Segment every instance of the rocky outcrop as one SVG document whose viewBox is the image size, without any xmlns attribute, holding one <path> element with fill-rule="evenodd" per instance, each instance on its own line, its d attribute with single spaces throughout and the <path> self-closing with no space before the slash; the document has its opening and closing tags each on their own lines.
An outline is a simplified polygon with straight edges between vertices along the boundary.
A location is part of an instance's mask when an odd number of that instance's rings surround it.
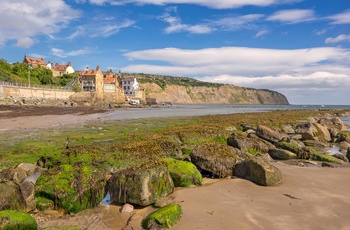
<svg viewBox="0 0 350 230">
<path fill-rule="evenodd" d="M 111 198 L 111 202 L 120 203 L 128 203 L 138 205 L 145 206 L 156 203 L 157 201 L 173 192 L 174 188 L 174 184 L 166 165 L 164 162 L 160 161 L 161 162 L 156 162 L 148 163 L 141 165 L 136 168 L 129 168 L 118 172 L 111 177 L 108 182 L 108 189 Z"/>
<path fill-rule="evenodd" d="M 146 93 L 146 98 L 154 98 L 158 102 L 169 102 L 181 104 L 289 104 L 287 98 L 283 95 L 277 92 L 268 90 L 262 90 L 247 88 L 243 88 L 231 85 L 209 86 L 187 86 L 170 84 L 163 88 L 155 83 L 141 83 L 140 88 L 144 89 Z"/>
<path fill-rule="evenodd" d="M 221 178 L 228 177 L 232 176 L 235 165 L 243 160 L 245 153 L 243 153 L 238 149 L 224 144 L 216 143 L 205 143 L 196 146 L 190 155 L 192 163 L 196 165 L 199 169 L 205 172 L 208 172 L 214 176 Z"/>
</svg>

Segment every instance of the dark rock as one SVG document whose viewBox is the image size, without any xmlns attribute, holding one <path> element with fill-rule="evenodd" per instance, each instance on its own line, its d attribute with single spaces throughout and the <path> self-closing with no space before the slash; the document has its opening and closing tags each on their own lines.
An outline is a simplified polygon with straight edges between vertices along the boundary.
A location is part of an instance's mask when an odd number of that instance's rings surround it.
<svg viewBox="0 0 350 230">
<path fill-rule="evenodd" d="M 267 142 L 267 143 L 261 139 L 257 137 L 256 138 L 252 137 L 253 136 L 248 137 L 242 134 L 235 134 L 237 135 L 232 135 L 227 139 L 227 143 L 228 145 L 239 149 L 246 152 L 251 153 L 252 151 L 257 152 L 266 153 L 268 152 L 270 148 L 275 148 L 272 144 Z"/>
<path fill-rule="evenodd" d="M 332 156 L 345 162 L 349 162 L 349 159 L 347 157 L 340 153 L 335 153 L 337 154 L 333 154 Z"/>
<path fill-rule="evenodd" d="M 109 179 L 107 187 L 111 197 L 111 202 L 118 203 L 127 203 L 145 206 L 156 203 L 159 200 L 172 193 L 174 189 L 174 184 L 169 172 L 165 163 L 161 161 L 162 162 L 155 162 L 147 163 L 136 168 L 131 168 L 120 171 L 115 174 Z"/>
<path fill-rule="evenodd" d="M 190 155 L 191 157 L 192 163 L 196 165 L 200 170 L 204 170 L 211 173 L 215 176 L 222 178 L 232 176 L 234 168 L 236 164 L 244 159 L 249 157 L 247 154 L 238 149 L 224 144 L 216 143 L 205 143 L 199 145 L 195 147 Z"/>
<path fill-rule="evenodd" d="M 283 181 L 284 177 L 280 170 L 276 167 L 269 163 L 268 163 L 257 157 L 256 158 L 252 158 L 244 161 L 237 164 L 234 171 L 234 175 L 240 178 L 246 179 L 255 183 L 259 185 L 268 186 L 275 185 Z"/>
</svg>

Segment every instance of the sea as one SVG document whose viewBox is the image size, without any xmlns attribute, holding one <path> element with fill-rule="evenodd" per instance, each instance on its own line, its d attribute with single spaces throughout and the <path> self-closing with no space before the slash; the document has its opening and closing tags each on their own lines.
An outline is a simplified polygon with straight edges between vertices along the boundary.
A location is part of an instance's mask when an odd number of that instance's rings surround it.
<svg viewBox="0 0 350 230">
<path fill-rule="evenodd" d="M 101 118 L 105 120 L 124 120 L 146 118 L 177 117 L 213 115 L 226 114 L 243 113 L 264 112 L 278 110 L 302 110 L 325 109 L 350 109 L 350 105 L 292 105 L 294 104 L 286 105 L 243 105 L 221 104 L 178 104 L 162 106 L 161 105 L 144 108 L 130 107 L 132 108 L 113 109 L 109 112 L 102 115 Z M 342 120 L 350 125 L 350 117 L 347 117 Z"/>
</svg>

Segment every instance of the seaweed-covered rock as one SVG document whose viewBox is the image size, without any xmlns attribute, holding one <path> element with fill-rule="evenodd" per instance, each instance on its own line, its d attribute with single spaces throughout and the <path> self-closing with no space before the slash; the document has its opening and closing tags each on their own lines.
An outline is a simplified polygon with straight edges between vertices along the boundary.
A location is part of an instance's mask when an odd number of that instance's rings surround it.
<svg viewBox="0 0 350 230">
<path fill-rule="evenodd" d="M 252 135 L 249 137 L 245 135 L 237 133 L 233 133 L 227 140 L 227 144 L 230 146 L 234 147 L 246 152 L 251 153 L 255 153 L 259 152 L 262 153 L 266 153 L 268 152 L 270 148 L 275 148 L 271 143 L 264 141 L 261 139 L 257 137 L 252 136 Z"/>
<path fill-rule="evenodd" d="M 276 167 L 271 164 L 264 161 L 258 157 L 254 157 L 256 158 L 251 158 L 246 160 L 236 165 L 234 172 L 234 175 L 240 178 L 246 179 L 260 185 L 267 186 L 275 185 L 283 181 L 284 177 L 280 170 Z"/>
<path fill-rule="evenodd" d="M 4 211 L 0 211 L 0 229 L 7 230 L 20 230 L 22 229 L 27 230 L 37 230 L 37 224 L 35 219 L 29 214 L 25 212 L 14 210 L 2 210 Z"/>
<path fill-rule="evenodd" d="M 106 179 L 103 173 L 94 169 L 90 166 L 80 165 L 71 165 L 65 164 L 58 167 L 52 168 L 44 172 L 39 178 L 35 187 L 36 197 L 41 197 L 53 200 L 55 209 L 63 209 L 69 212 L 77 212 L 89 208 L 97 206 L 103 198 L 105 194 L 104 190 Z"/>
<path fill-rule="evenodd" d="M 242 161 L 244 158 L 248 158 L 247 154 L 238 149 L 224 144 L 216 143 L 205 143 L 196 146 L 190 155 L 192 163 L 196 165 L 200 170 L 204 170 L 211 173 L 217 177 L 222 178 L 232 176 L 234 167 L 237 163 Z"/>
<path fill-rule="evenodd" d="M 268 153 L 273 159 L 282 160 L 295 159 L 299 157 L 294 153 L 288 150 L 282 149 L 270 149 Z"/>
<path fill-rule="evenodd" d="M 159 229 L 170 228 L 176 224 L 180 219 L 182 214 L 182 209 L 180 205 L 178 204 L 170 204 L 150 214 L 142 220 L 142 228 L 148 230 L 153 229 L 151 230 Z"/>
<path fill-rule="evenodd" d="M 320 124 L 325 126 L 329 129 L 334 128 L 340 131 L 345 131 L 347 129 L 347 125 L 343 123 L 343 122 L 340 118 L 336 117 L 323 117 L 316 121 Z"/>
<path fill-rule="evenodd" d="M 263 139 L 268 141 L 274 144 L 276 144 L 280 141 L 285 137 L 287 137 L 287 135 L 282 133 L 280 133 L 270 128 L 263 125 L 259 125 L 257 128 L 256 133 L 256 135 Z"/>
<path fill-rule="evenodd" d="M 156 161 L 137 166 L 137 168 L 129 168 L 118 172 L 111 177 L 108 182 L 108 189 L 111 198 L 111 202 L 120 203 L 127 203 L 145 206 L 156 203 L 159 199 L 163 198 L 173 192 L 174 188 L 174 184 L 167 167 L 166 163 L 162 161 Z"/>
<path fill-rule="evenodd" d="M 170 158 L 163 159 L 167 164 L 168 169 L 173 180 L 175 186 L 178 187 L 187 187 L 191 185 L 201 185 L 202 183 L 202 176 L 200 172 L 198 170 L 195 165 L 190 162 L 183 161 Z"/>
</svg>

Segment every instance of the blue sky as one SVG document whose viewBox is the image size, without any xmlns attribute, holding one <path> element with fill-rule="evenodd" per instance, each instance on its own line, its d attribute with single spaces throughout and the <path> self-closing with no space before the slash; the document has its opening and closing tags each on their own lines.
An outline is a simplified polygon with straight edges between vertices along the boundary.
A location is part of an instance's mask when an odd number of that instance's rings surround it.
<svg viewBox="0 0 350 230">
<path fill-rule="evenodd" d="M 291 104 L 350 104 L 350 0 L 172 0 L 52 0 L 48 1 L 36 0 L 0 0 L 0 57 L 10 62 L 21 62 L 25 53 L 31 57 L 41 57 L 54 63 L 65 64 L 71 61 L 74 69 L 95 68 L 98 64 L 102 69 L 133 73 L 144 73 L 191 77 L 205 81 L 233 84 L 239 86 L 275 90 L 286 95 Z"/>
</svg>

